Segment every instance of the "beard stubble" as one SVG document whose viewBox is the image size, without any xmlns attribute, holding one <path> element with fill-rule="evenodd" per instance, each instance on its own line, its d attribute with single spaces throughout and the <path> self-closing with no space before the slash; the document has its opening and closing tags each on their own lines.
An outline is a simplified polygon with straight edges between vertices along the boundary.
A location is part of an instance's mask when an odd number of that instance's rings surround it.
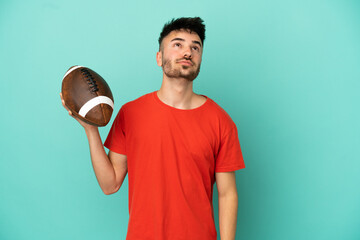
<svg viewBox="0 0 360 240">
<path fill-rule="evenodd" d="M 186 66 L 182 65 L 178 68 L 174 67 L 172 62 L 168 59 L 163 59 L 162 65 L 163 71 L 167 77 L 172 78 L 183 78 L 188 80 L 189 81 L 193 81 L 198 75 L 200 71 L 200 65 L 194 70 L 188 71 L 184 71 L 194 66 Z"/>
</svg>

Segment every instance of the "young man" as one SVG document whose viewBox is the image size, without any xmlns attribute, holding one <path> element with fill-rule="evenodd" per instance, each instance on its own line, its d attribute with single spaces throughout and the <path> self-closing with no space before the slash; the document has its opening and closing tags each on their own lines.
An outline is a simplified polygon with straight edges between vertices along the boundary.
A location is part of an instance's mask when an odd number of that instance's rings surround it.
<svg viewBox="0 0 360 240">
<path fill-rule="evenodd" d="M 92 162 L 99 185 L 105 194 L 111 194 L 117 192 L 121 186 L 126 175 L 128 173 L 129 191 L 129 218 L 127 240 L 217 240 L 217 233 L 215 228 L 213 208 L 213 186 L 216 180 L 219 196 L 219 219 L 221 240 L 235 240 L 238 200 L 235 177 L 235 171 L 245 167 L 238 138 L 236 125 L 225 111 L 211 99 L 204 95 L 193 93 L 193 82 L 200 70 L 205 34 L 205 26 L 199 17 L 174 19 L 164 26 L 159 39 L 159 51 L 156 56 L 157 63 L 163 70 L 163 78 L 161 88 L 157 91 L 151 92 L 123 105 L 116 117 L 104 145 L 110 150 L 106 155 L 97 127 L 89 125 L 77 119 L 85 129 L 89 142 Z"/>
</svg>

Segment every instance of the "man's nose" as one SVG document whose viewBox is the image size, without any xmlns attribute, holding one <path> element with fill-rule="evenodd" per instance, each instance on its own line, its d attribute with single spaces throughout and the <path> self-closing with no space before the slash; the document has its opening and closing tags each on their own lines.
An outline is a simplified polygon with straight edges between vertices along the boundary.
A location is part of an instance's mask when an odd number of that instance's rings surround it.
<svg viewBox="0 0 360 240">
<path fill-rule="evenodd" d="M 192 58 L 191 47 L 189 47 L 191 46 L 187 47 L 184 49 L 184 53 L 183 53 L 185 58 Z"/>
</svg>

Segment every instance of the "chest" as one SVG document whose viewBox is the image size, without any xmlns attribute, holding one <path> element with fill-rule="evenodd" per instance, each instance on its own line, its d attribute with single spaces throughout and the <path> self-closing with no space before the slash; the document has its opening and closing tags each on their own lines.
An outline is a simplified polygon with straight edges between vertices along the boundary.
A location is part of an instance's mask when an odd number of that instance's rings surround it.
<svg viewBox="0 0 360 240">
<path fill-rule="evenodd" d="M 215 120 L 200 114 L 177 114 L 169 112 L 156 112 L 158 113 L 146 112 L 148 113 L 139 114 L 131 118 L 131 122 L 128 126 L 126 136 L 128 147 L 140 147 L 150 152 L 156 149 L 162 149 L 164 153 L 171 152 L 178 155 L 200 161 L 213 161 L 217 152 L 219 143 L 219 130 Z"/>
</svg>

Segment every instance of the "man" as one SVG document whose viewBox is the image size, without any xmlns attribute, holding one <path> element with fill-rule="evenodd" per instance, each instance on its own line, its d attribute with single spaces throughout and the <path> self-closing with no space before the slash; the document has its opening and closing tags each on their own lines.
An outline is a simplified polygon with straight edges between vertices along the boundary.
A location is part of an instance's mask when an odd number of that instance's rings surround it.
<svg viewBox="0 0 360 240">
<path fill-rule="evenodd" d="M 85 129 L 89 142 L 92 162 L 99 185 L 105 194 L 112 194 L 119 190 L 127 173 L 129 184 L 129 218 L 127 240 L 217 240 L 217 233 L 215 228 L 212 199 L 213 193 L 213 185 L 216 180 L 219 196 L 219 219 L 221 240 L 235 240 L 238 200 L 235 177 L 235 171 L 245 167 L 238 138 L 236 125 L 225 111 L 211 99 L 204 95 L 194 94 L 193 89 L 193 81 L 200 71 L 205 35 L 205 27 L 200 17 L 174 19 L 164 26 L 159 39 L 159 51 L 156 56 L 157 65 L 163 68 L 163 78 L 161 88 L 157 91 L 151 92 L 123 105 L 116 117 L 104 145 L 110 150 L 106 155 L 97 127 L 89 125 L 77 119 Z"/>
</svg>

